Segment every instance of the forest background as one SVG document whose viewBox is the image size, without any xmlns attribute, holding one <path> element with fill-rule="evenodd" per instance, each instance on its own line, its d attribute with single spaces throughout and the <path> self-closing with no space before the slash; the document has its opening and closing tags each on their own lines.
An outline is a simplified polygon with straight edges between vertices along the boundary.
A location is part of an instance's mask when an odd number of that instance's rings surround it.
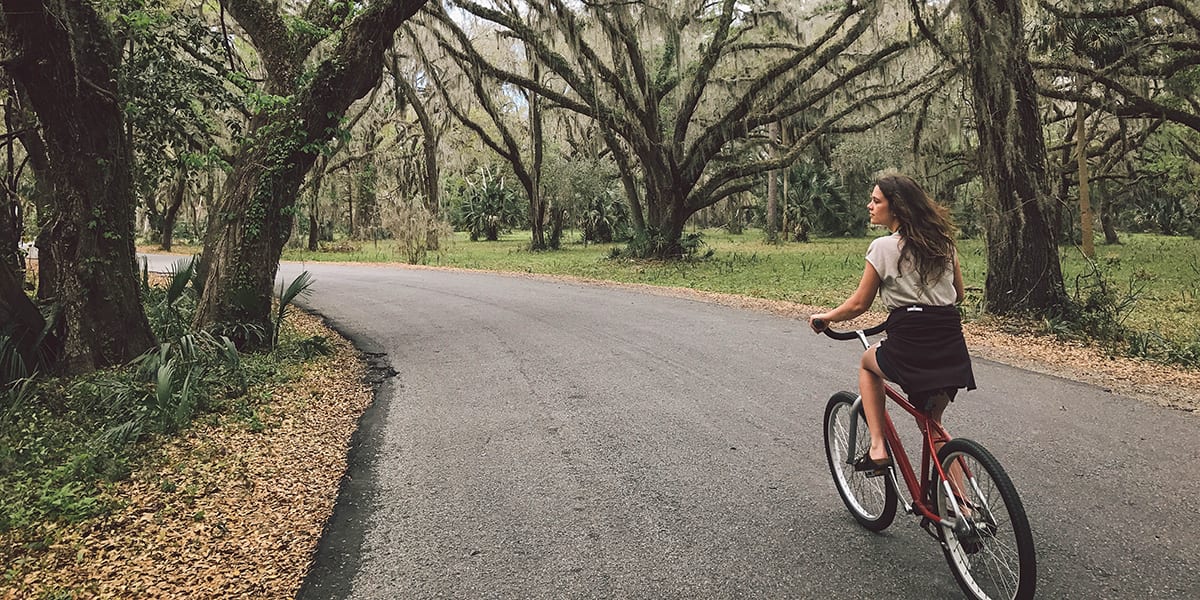
<svg viewBox="0 0 1200 600">
<path fill-rule="evenodd" d="M 769 0 L 691 2 L 224 0 L 2 0 L 0 175 L 0 360 L 6 531 L 96 514 L 94 482 L 126 476 L 134 443 L 181 430 L 206 411 L 233 410 L 252 422 L 258 417 L 244 395 L 255 384 L 329 349 L 320 337 L 289 332 L 283 315 L 311 280 L 274 289 L 279 258 L 391 261 L 558 273 L 693 287 L 830 305 L 854 287 L 868 233 L 864 207 L 875 171 L 891 167 L 910 173 L 954 213 L 972 294 L 963 309 L 969 318 L 1029 319 L 1035 329 L 1103 344 L 1108 351 L 1193 368 L 1200 364 L 1200 153 L 1200 14 L 1179 0 L 1111 0 L 778 2 Z M 157 289 L 134 260 L 138 246 L 194 253 Z"/>
</svg>

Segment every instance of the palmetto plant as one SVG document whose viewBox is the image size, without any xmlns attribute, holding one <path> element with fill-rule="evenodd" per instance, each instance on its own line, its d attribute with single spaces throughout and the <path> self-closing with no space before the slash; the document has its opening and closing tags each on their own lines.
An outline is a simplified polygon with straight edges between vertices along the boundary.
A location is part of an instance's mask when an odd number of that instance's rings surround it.
<svg viewBox="0 0 1200 600">
<path fill-rule="evenodd" d="M 285 288 L 281 282 L 276 314 L 273 324 L 273 328 L 270 347 L 275 348 L 278 342 L 280 329 L 288 307 L 298 298 L 308 296 L 311 292 L 311 287 L 314 281 L 309 271 L 304 271 L 298 276 Z"/>
<path fill-rule="evenodd" d="M 190 308 L 196 302 L 195 294 L 189 293 L 189 289 L 194 280 L 197 261 L 195 256 L 175 261 L 167 272 L 167 287 L 148 286 L 148 275 L 143 264 L 143 293 L 147 298 L 147 312 L 156 335 L 161 339 L 176 339 L 186 334 L 190 328 Z"/>
<path fill-rule="evenodd" d="M 187 334 L 173 341 L 164 342 L 131 361 L 132 371 L 78 383 L 80 396 L 94 396 L 96 404 L 92 412 L 106 414 L 107 426 L 94 438 L 98 447 L 115 447 L 137 439 L 146 433 L 173 432 L 187 425 L 197 411 L 204 409 L 204 399 L 219 395 L 217 390 L 244 378 L 239 357 L 227 354 L 232 342 L 227 338 L 202 331 Z M 245 390 L 235 385 L 233 390 L 240 393 Z"/>
<path fill-rule="evenodd" d="M 795 224 L 798 231 L 801 227 L 829 235 L 852 235 L 861 234 L 865 224 L 862 220 L 862 211 L 849 205 L 842 193 L 835 174 L 819 165 L 807 162 L 798 162 L 789 172 L 789 190 L 787 200 L 788 222 Z"/>
<path fill-rule="evenodd" d="M 628 229 L 628 216 L 626 206 L 612 193 L 603 193 L 592 198 L 588 203 L 579 221 L 583 242 L 609 243 L 628 236 L 622 234 Z"/>
<path fill-rule="evenodd" d="M 505 178 L 483 167 L 474 178 L 468 178 L 466 188 L 457 221 L 458 226 L 467 231 L 472 241 L 483 239 L 490 241 L 497 241 L 500 234 L 508 231 L 522 222 L 525 216 L 522 204 L 517 194 L 506 186 Z"/>
<path fill-rule="evenodd" d="M 26 366 L 22 357 L 11 337 L 7 335 L 0 335 L 0 385 L 6 385 L 25 377 L 28 375 Z"/>
<path fill-rule="evenodd" d="M 28 378 L 15 379 L 0 391 L 0 427 L 3 427 L 13 421 L 15 416 L 20 414 L 24 406 L 32 401 L 37 390 L 33 378 Z"/>
</svg>

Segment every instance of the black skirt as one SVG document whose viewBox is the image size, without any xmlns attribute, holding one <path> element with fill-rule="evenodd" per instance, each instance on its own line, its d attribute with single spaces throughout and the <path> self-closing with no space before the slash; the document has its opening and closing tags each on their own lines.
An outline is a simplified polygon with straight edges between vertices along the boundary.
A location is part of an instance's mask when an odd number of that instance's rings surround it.
<svg viewBox="0 0 1200 600">
<path fill-rule="evenodd" d="M 887 379 L 900 385 L 909 396 L 942 390 L 975 389 L 976 385 L 958 311 L 955 306 L 919 306 L 899 307 L 891 312 L 886 322 L 887 337 L 881 342 L 876 354 L 877 363 Z"/>
</svg>

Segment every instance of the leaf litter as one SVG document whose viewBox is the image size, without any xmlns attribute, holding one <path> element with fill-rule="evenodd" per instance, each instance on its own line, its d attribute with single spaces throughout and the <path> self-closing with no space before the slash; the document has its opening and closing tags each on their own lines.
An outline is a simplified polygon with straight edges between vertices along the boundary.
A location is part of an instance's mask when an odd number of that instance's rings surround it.
<svg viewBox="0 0 1200 600">
<path fill-rule="evenodd" d="M 345 472 L 348 446 L 359 417 L 372 400 L 372 389 L 364 382 L 365 366 L 355 349 L 316 318 L 298 311 L 289 322 L 305 335 L 323 335 L 332 342 L 333 354 L 312 360 L 295 381 L 275 386 L 265 404 L 257 407 L 264 427 L 254 427 L 230 414 L 213 424 L 202 418 L 177 438 L 163 441 L 128 479 L 108 486 L 104 493 L 120 505 L 112 514 L 72 525 L 49 524 L 39 533 L 49 542 L 42 551 L 0 536 L 0 557 L 8 564 L 0 588 L 0 597 L 11 599 L 49 596 L 79 598 L 293 598 L 312 560 L 321 532 L 332 511 L 340 480 Z"/>
</svg>

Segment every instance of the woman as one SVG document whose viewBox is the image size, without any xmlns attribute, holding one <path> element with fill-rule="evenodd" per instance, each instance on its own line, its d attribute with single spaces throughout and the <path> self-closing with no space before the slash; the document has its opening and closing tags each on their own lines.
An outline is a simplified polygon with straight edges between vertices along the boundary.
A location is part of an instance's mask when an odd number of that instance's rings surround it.
<svg viewBox="0 0 1200 600">
<path fill-rule="evenodd" d="M 860 393 L 871 439 L 871 447 L 854 465 L 855 470 L 877 475 L 892 464 L 882 432 L 885 415 L 884 378 L 900 384 L 911 398 L 930 397 L 929 412 L 940 426 L 943 411 L 958 388 L 975 389 L 975 383 L 956 305 L 964 296 L 963 281 L 955 247 L 954 230 L 946 209 L 934 202 L 912 178 L 890 170 L 879 175 L 867 206 L 871 223 L 888 228 L 893 234 L 876 239 L 869 245 L 863 277 L 854 293 L 836 309 L 810 316 L 810 326 L 819 333 L 818 321 L 828 323 L 852 319 L 870 308 L 877 293 L 890 314 L 886 322 L 887 338 L 863 352 L 859 374 Z"/>
</svg>

